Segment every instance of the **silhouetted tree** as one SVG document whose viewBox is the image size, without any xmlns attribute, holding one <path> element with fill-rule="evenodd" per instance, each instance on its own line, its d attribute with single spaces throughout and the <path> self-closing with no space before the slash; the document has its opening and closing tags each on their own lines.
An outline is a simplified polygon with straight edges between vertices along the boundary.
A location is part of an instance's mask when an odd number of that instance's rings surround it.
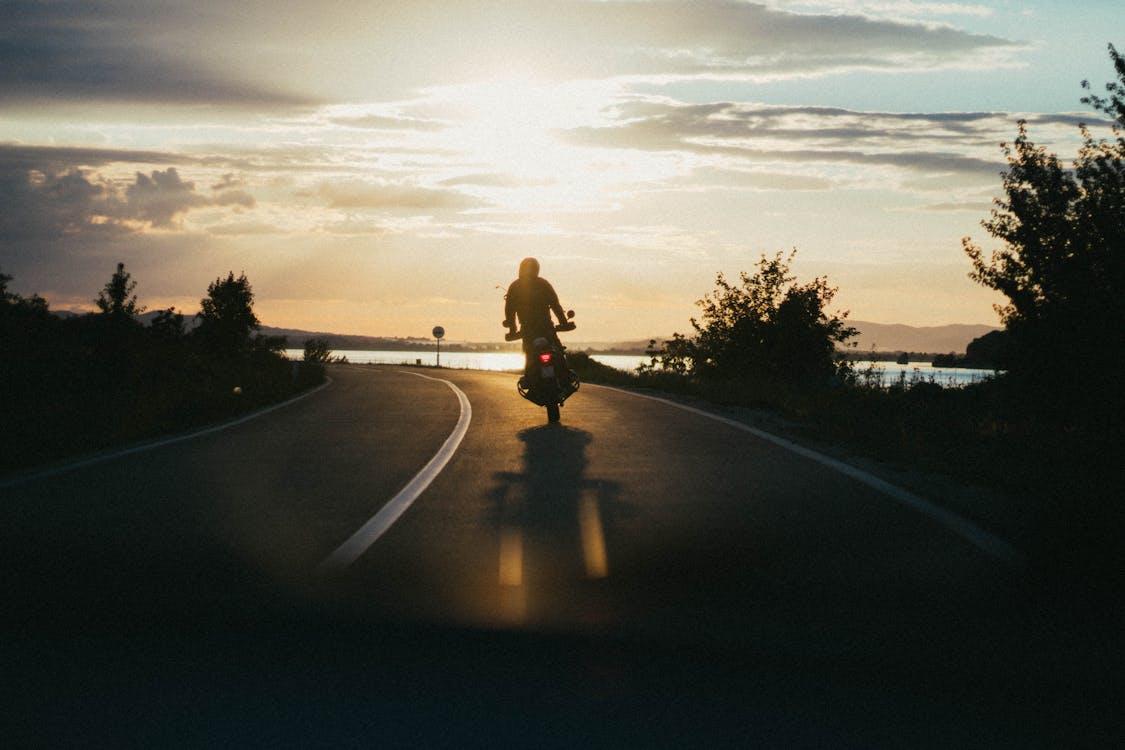
<svg viewBox="0 0 1125 750">
<path fill-rule="evenodd" d="M 325 363 L 331 361 L 332 357 L 332 353 L 327 339 L 319 338 L 311 338 L 305 341 L 303 358 L 305 362 Z"/>
<path fill-rule="evenodd" d="M 6 273 L 0 273 L 0 308 L 21 313 L 47 313 L 47 300 L 34 294 L 29 297 L 22 297 L 16 293 L 8 291 L 8 283 L 13 279 Z"/>
<path fill-rule="evenodd" d="M 1110 99 L 1090 95 L 1082 100 L 1113 118 L 1113 140 L 1095 140 L 1085 126 L 1081 126 L 1083 144 L 1071 170 L 1064 167 L 1058 156 L 1032 142 L 1022 120 L 1015 143 L 1003 146 L 1009 166 L 1003 177 L 1004 198 L 997 199 L 990 219 L 982 222 L 985 229 L 1004 244 L 989 257 L 968 237 L 962 242 L 973 266 L 970 278 L 1003 294 L 1009 302 L 996 308 L 1009 335 L 1005 353 L 1010 383 L 1023 412 L 1053 421 L 1088 422 L 1092 416 L 1103 420 L 1121 405 L 1120 373 L 1125 345 L 1125 140 L 1121 130 L 1125 125 L 1125 62 L 1111 44 L 1110 51 L 1119 80 L 1106 86 Z M 1076 366 L 1082 368 L 1083 387 L 1074 387 L 1069 381 Z"/>
<path fill-rule="evenodd" d="M 962 365 L 972 367 L 998 369 L 1002 369 L 1007 366 L 1008 334 L 1002 330 L 996 330 L 987 333 L 970 341 L 966 347 L 966 352 Z"/>
<path fill-rule="evenodd" d="M 227 278 L 218 278 L 208 286 L 207 296 L 201 300 L 201 311 L 196 315 L 200 322 L 196 333 L 218 354 L 230 356 L 245 352 L 250 349 L 252 332 L 260 328 L 260 323 L 253 311 L 253 290 L 244 273 L 237 278 L 230 271 Z"/>
<path fill-rule="evenodd" d="M 821 276 L 801 286 L 790 272 L 790 263 L 795 256 L 795 251 L 784 257 L 780 252 L 771 258 L 762 255 L 753 274 L 741 273 L 739 285 L 729 283 L 721 273 L 716 277 L 716 289 L 697 303 L 702 309 L 701 320 L 691 319 L 696 334 L 690 342 L 682 337 L 673 340 L 672 362 L 690 359 L 692 372 L 700 378 L 749 383 L 766 382 L 814 386 L 827 385 L 834 377 L 850 373 L 850 364 L 836 355 L 837 346 L 846 344 L 857 332 L 845 322 L 847 313 L 827 314 L 826 309 L 837 291 Z"/>
<path fill-rule="evenodd" d="M 178 341 L 185 336 L 184 316 L 176 312 L 174 306 L 164 310 L 160 310 L 153 319 L 150 326 L 151 334 L 160 341 Z"/>
<path fill-rule="evenodd" d="M 251 345 L 254 350 L 275 353 L 279 353 L 288 347 L 288 341 L 286 336 L 273 336 L 258 334 L 252 338 Z"/>
<path fill-rule="evenodd" d="M 660 371 L 680 375 L 686 375 L 692 371 L 695 355 L 694 341 L 679 333 L 674 333 L 671 339 L 663 341 L 658 348 L 656 339 L 650 340 L 649 345 L 645 352 L 650 358 L 650 363 L 640 365 L 637 369 L 642 373 Z"/>
<path fill-rule="evenodd" d="M 23 318 L 30 316 L 41 317 L 47 314 L 49 310 L 47 301 L 37 294 L 32 294 L 29 298 L 8 291 L 8 283 L 14 280 L 12 276 L 0 272 L 0 312 Z"/>
<path fill-rule="evenodd" d="M 1104 89 L 1111 95 L 1107 98 L 1091 94 L 1081 99 L 1082 102 L 1105 114 L 1120 124 L 1125 122 L 1125 57 L 1118 52 L 1113 44 L 1109 44 L 1108 49 L 1118 80 L 1107 83 Z M 1082 81 L 1082 88 L 1090 90 L 1089 81 Z"/>
<path fill-rule="evenodd" d="M 133 292 L 137 283 L 131 279 L 131 275 L 124 270 L 124 263 L 118 262 L 116 271 L 95 300 L 96 305 L 103 314 L 119 318 L 132 318 L 145 311 L 145 307 L 137 305 L 137 297 Z"/>
</svg>

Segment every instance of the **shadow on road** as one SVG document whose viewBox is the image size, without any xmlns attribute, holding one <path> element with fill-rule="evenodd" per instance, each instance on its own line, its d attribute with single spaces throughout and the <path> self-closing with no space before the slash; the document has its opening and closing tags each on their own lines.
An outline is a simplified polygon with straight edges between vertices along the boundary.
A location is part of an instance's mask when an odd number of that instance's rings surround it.
<svg viewBox="0 0 1125 750">
<path fill-rule="evenodd" d="M 621 488 L 614 482 L 588 476 L 587 448 L 594 438 L 584 430 L 562 425 L 548 425 L 522 430 L 517 436 L 524 446 L 522 472 L 497 472 L 493 476 L 496 483 L 490 493 L 491 519 L 499 535 L 498 583 L 501 588 L 501 621 L 518 624 L 559 616 L 593 624 L 609 616 L 604 602 L 599 602 L 595 591 L 576 592 L 612 575 L 613 520 L 626 510 L 617 499 Z"/>
</svg>

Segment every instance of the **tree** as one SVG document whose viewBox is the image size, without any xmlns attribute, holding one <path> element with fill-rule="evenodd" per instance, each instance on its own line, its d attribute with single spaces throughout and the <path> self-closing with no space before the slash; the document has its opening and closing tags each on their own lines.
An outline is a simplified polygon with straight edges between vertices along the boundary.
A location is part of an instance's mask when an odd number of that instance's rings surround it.
<svg viewBox="0 0 1125 750">
<path fill-rule="evenodd" d="M 994 330 L 974 339 L 967 344 L 965 356 L 963 360 L 963 366 L 992 369 L 1003 369 L 1006 365 L 1007 358 L 1008 334 L 1002 330 Z"/>
<path fill-rule="evenodd" d="M 199 322 L 197 333 L 216 353 L 225 356 L 233 356 L 250 350 L 252 332 L 260 328 L 260 323 L 253 311 L 253 290 L 244 273 L 237 278 L 230 271 L 226 278 L 219 277 L 207 287 L 207 296 L 201 300 L 201 310 L 197 315 Z"/>
<path fill-rule="evenodd" d="M 1082 98 L 1081 102 L 1090 106 L 1097 110 L 1102 112 L 1120 124 L 1125 122 L 1125 57 L 1118 53 L 1113 44 L 1109 44 L 1108 49 L 1118 80 L 1107 83 L 1104 88 L 1111 96 L 1107 99 L 1093 94 Z M 1089 81 L 1083 81 L 1081 85 L 1085 90 L 1090 90 Z"/>
<path fill-rule="evenodd" d="M 160 310 L 153 319 L 150 326 L 151 333 L 158 340 L 171 342 L 180 340 L 185 336 L 184 319 L 182 314 L 176 312 L 174 307 L 170 307 L 164 310 Z"/>
<path fill-rule="evenodd" d="M 327 339 L 319 338 L 309 338 L 304 345 L 304 349 L 303 358 L 305 362 L 325 363 L 332 361 L 332 353 Z"/>
<path fill-rule="evenodd" d="M 836 357 L 835 348 L 855 335 L 857 331 L 845 325 L 846 314 L 829 316 L 824 311 L 836 292 L 822 276 L 800 286 L 789 270 L 795 251 L 784 258 L 780 252 L 771 258 L 761 256 L 754 274 L 740 273 L 741 285 L 730 284 L 721 273 L 716 277 L 716 289 L 697 303 L 702 309 L 702 321 L 693 319 L 696 374 L 725 380 L 795 382 L 806 385 L 826 383 L 832 376 L 844 373 L 849 365 Z"/>
<path fill-rule="evenodd" d="M 118 319 L 127 318 L 131 319 L 144 312 L 145 308 L 137 305 L 137 297 L 133 292 L 136 287 L 136 282 L 131 279 L 131 275 L 124 270 L 124 263 L 119 262 L 115 272 L 98 296 L 95 302 L 102 314 Z"/>
<path fill-rule="evenodd" d="M 0 311 L 9 312 L 16 314 L 29 314 L 39 316 L 47 315 L 49 309 L 47 301 L 38 294 L 33 294 L 28 298 L 8 291 L 8 283 L 13 280 L 13 276 L 0 272 Z"/>
<path fill-rule="evenodd" d="M 37 295 L 25 297 L 13 292 L 8 291 L 8 282 L 12 280 L 11 275 L 0 272 L 0 315 L 8 316 L 9 315 L 24 318 L 28 316 L 43 318 L 47 316 L 48 311 L 47 300 Z"/>
<path fill-rule="evenodd" d="M 1002 293 L 1008 302 L 996 308 L 1009 335 L 1005 356 L 1013 391 L 1028 412 L 1055 421 L 1084 421 L 1088 414 L 1105 413 L 1121 403 L 1118 381 L 1125 344 L 1125 153 L 1125 60 L 1109 45 L 1119 81 L 1107 85 L 1108 99 L 1091 95 L 1082 100 L 1112 118 L 1114 139 L 1095 140 L 1086 126 L 1079 126 L 1084 141 L 1071 170 L 1064 167 L 1058 156 L 1033 143 L 1022 120 L 1014 144 L 1003 146 L 1009 166 L 1003 177 L 1004 198 L 996 199 L 991 218 L 981 223 L 1003 246 L 988 257 L 969 237 L 962 244 L 972 264 L 971 279 Z M 1074 366 L 1083 368 L 1084 388 L 1068 387 Z"/>
<path fill-rule="evenodd" d="M 850 373 L 850 364 L 837 356 L 837 346 L 846 346 L 857 331 L 845 323 L 847 312 L 828 315 L 826 310 L 837 290 L 829 285 L 826 278 L 818 277 L 805 284 L 798 284 L 790 271 L 790 263 L 796 255 L 795 251 L 784 257 L 780 252 L 771 257 L 761 256 L 754 274 L 740 273 L 740 284 L 732 284 L 721 273 L 717 275 L 715 290 L 697 302 L 702 311 L 701 318 L 691 320 L 696 335 L 690 339 L 678 334 L 653 355 L 653 369 L 658 361 L 663 368 L 681 372 L 689 368 L 692 375 L 702 379 L 728 382 L 789 384 L 811 387 L 827 385 L 833 378 Z"/>
<path fill-rule="evenodd" d="M 671 339 L 663 341 L 658 348 L 656 339 L 650 340 L 649 345 L 645 352 L 650 358 L 650 363 L 640 365 L 637 370 L 643 373 L 660 371 L 682 376 L 691 372 L 695 357 L 694 342 L 680 333 L 674 333 Z"/>
</svg>

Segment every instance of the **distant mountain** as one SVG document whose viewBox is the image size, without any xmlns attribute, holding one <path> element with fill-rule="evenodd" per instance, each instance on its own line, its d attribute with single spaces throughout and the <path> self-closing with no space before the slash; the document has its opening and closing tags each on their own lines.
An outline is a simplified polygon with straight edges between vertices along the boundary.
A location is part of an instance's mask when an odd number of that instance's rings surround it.
<svg viewBox="0 0 1125 750">
<path fill-rule="evenodd" d="M 992 331 L 1001 330 L 996 326 L 963 324 L 923 327 L 852 320 L 850 324 L 859 330 L 856 351 L 861 353 L 873 350 L 883 352 L 894 351 L 937 353 L 964 353 L 969 342 Z M 301 349 L 308 338 L 328 338 L 331 348 L 339 350 L 407 350 L 433 347 L 433 339 L 410 337 L 378 337 L 266 326 L 262 326 L 260 333 L 272 336 L 287 336 L 289 347 Z M 573 350 L 587 350 L 640 353 L 644 351 L 649 342 L 648 338 L 624 341 L 567 341 L 567 346 Z M 518 344 L 506 344 L 496 341 L 474 343 L 464 342 L 450 342 L 442 345 L 450 351 L 501 350 L 518 349 Z M 159 311 L 149 311 L 138 317 L 147 326 Z M 198 324 L 194 314 L 185 314 L 185 324 L 189 329 Z M 52 311 L 64 317 L 76 314 L 68 311 Z M 660 341 L 670 337 L 653 337 Z"/>
<path fill-rule="evenodd" d="M 966 324 L 956 324 L 928 327 L 916 327 L 899 324 L 885 324 L 856 320 L 849 323 L 859 330 L 856 350 L 861 353 L 867 351 L 893 351 L 943 353 L 955 352 L 964 353 L 969 342 L 985 334 L 999 329 L 995 326 Z"/>
<path fill-rule="evenodd" d="M 263 325 L 260 330 L 261 334 L 271 336 L 285 336 L 289 347 L 300 349 L 309 338 L 327 339 L 331 348 L 335 350 L 411 350 L 435 346 L 433 339 L 423 339 L 412 337 L 379 337 L 349 334 L 342 334 L 273 327 Z M 453 350 L 455 346 L 450 344 L 449 349 Z"/>
<path fill-rule="evenodd" d="M 995 326 L 966 324 L 955 324 L 927 327 L 918 327 L 899 324 L 887 324 L 849 319 L 848 323 L 860 332 L 853 340 L 857 345 L 855 351 L 859 353 L 874 351 L 884 352 L 957 353 L 963 354 L 969 342 L 989 332 L 1001 330 Z M 593 349 L 620 351 L 643 351 L 648 344 L 648 340 L 589 344 Z M 659 342 L 668 337 L 658 337 Z M 584 344 L 578 348 L 586 348 Z"/>
</svg>

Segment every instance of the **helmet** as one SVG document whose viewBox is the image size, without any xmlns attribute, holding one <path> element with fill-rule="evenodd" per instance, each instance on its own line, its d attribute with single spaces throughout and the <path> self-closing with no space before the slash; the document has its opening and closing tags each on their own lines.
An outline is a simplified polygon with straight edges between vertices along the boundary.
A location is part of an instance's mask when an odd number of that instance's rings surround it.
<svg viewBox="0 0 1125 750">
<path fill-rule="evenodd" d="M 519 276 L 521 279 L 526 278 L 538 278 L 540 266 L 538 261 L 534 257 L 529 257 L 524 259 L 520 262 L 519 269 Z"/>
</svg>

